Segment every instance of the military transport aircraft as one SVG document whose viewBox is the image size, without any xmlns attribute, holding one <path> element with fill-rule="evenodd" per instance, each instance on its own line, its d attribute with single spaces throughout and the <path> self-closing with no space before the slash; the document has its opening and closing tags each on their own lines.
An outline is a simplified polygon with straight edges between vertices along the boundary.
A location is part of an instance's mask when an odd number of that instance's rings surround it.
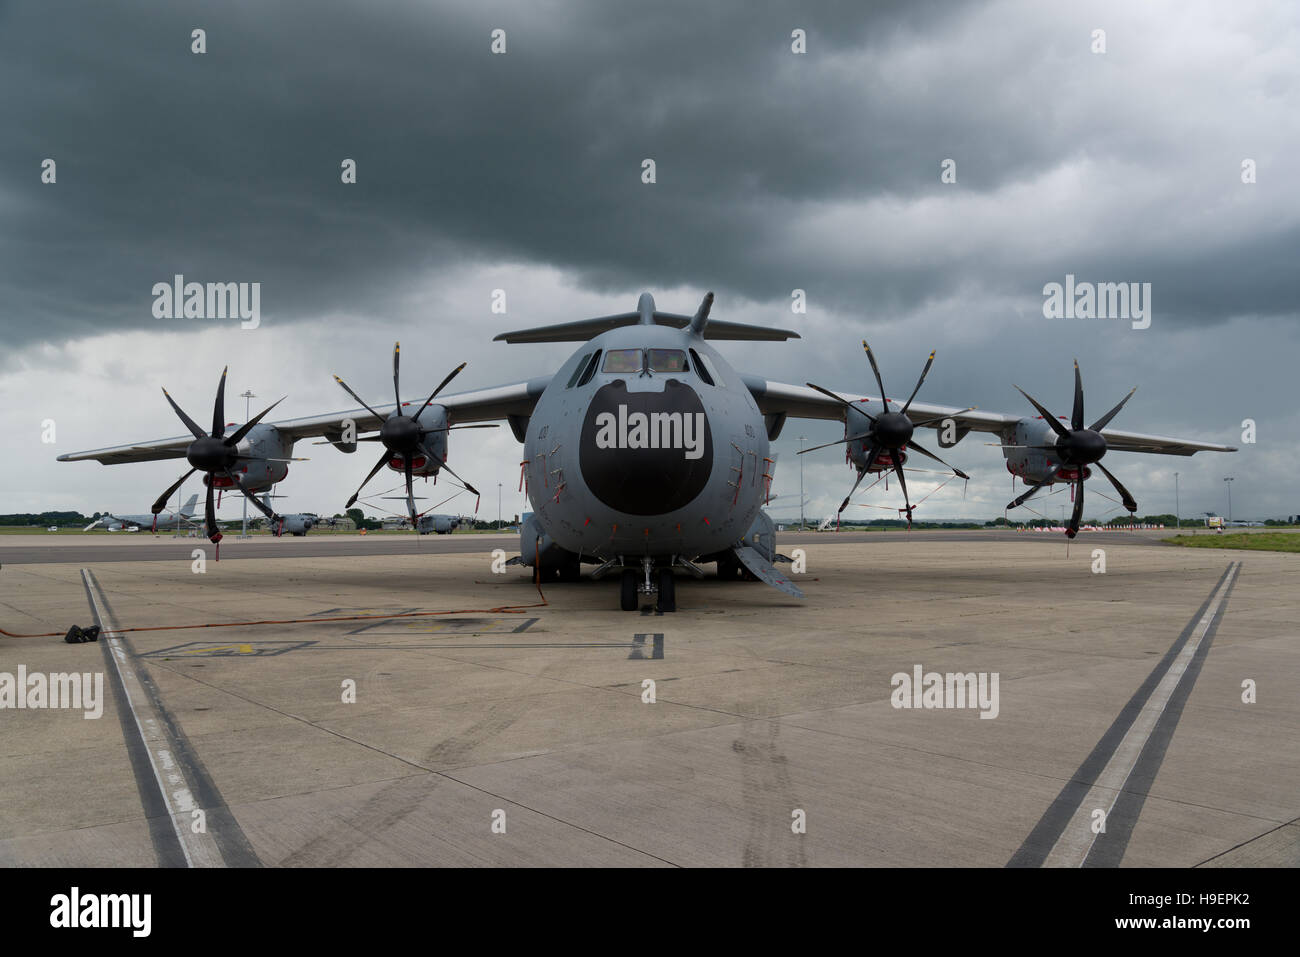
<svg viewBox="0 0 1300 957">
<path fill-rule="evenodd" d="M 163 528 L 179 529 L 182 524 L 190 524 L 198 497 L 195 493 L 176 513 L 162 508 L 156 513 L 118 515 L 111 513 L 103 512 L 83 530 L 88 531 L 101 525 L 110 531 L 119 531 L 123 529 L 149 527 L 155 530 Z"/>
<path fill-rule="evenodd" d="M 703 577 L 702 563 L 716 563 L 719 577 L 734 578 L 742 569 L 792 596 L 803 597 L 799 588 L 778 570 L 774 525 L 762 509 L 772 477 L 771 445 L 790 417 L 844 421 L 846 454 L 858 477 L 892 471 L 904 496 L 903 514 L 912 515 L 902 466 L 912 451 L 952 468 L 913 437 L 918 427 L 935 429 L 946 449 L 972 431 L 997 434 L 1011 473 L 1032 487 L 1013 506 L 1052 483 L 1071 483 L 1076 505 L 1067 534 L 1076 534 L 1082 512 L 1083 483 L 1096 465 L 1133 511 L 1137 502 L 1099 462 L 1109 449 L 1190 456 L 1200 450 L 1236 451 L 1228 446 L 1105 428 L 1130 397 L 1086 428 L 1077 363 L 1073 412 L 1067 427 L 1026 394 L 1041 418 L 914 402 L 934 359 L 933 353 L 906 402 L 888 398 L 873 354 L 866 350 L 881 396 L 869 397 L 738 373 L 710 343 L 719 340 L 781 341 L 800 337 L 793 331 L 709 319 L 714 297 L 709 292 L 694 315 L 659 312 L 649 293 L 641 295 L 636 311 L 497 335 L 505 343 L 579 342 L 579 349 L 552 375 L 437 398 L 459 366 L 419 406 L 400 397 L 398 348 L 394 352 L 394 405 L 369 406 L 336 377 L 363 408 L 263 424 L 267 410 L 227 435 L 223 420 L 223 372 L 211 433 L 205 433 L 171 402 L 193 434 L 59 456 L 61 462 L 93 459 L 105 464 L 183 457 L 206 476 L 209 538 L 221 539 L 212 517 L 213 487 L 234 487 L 253 499 L 254 483 L 282 480 L 295 441 L 319 436 L 348 454 L 365 442 L 380 442 L 384 450 L 361 487 L 385 467 L 404 476 L 412 522 L 417 522 L 411 478 L 446 473 L 449 429 L 505 420 L 523 446 L 520 480 L 534 509 L 521 528 L 520 555 L 512 560 L 547 578 L 576 579 L 583 563 L 594 564 L 593 578 L 619 574 L 623 609 L 636 610 L 642 597 L 655 598 L 661 611 L 675 611 L 675 571 Z"/>
</svg>

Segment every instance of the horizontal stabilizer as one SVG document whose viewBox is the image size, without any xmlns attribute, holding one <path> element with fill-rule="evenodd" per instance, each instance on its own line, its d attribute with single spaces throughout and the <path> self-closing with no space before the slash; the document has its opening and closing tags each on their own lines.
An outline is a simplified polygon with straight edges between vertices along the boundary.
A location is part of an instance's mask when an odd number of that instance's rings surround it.
<svg viewBox="0 0 1300 957">
<path fill-rule="evenodd" d="M 503 333 L 494 337 L 494 341 L 502 341 L 510 343 L 585 342 L 600 334 L 619 327 L 637 325 L 641 319 L 638 312 L 620 314 Z M 801 338 L 796 331 L 709 319 L 704 330 L 704 339 L 717 340 L 780 341 Z M 685 329 L 691 324 L 692 316 L 655 311 L 652 315 L 656 324 Z"/>
<path fill-rule="evenodd" d="M 616 328 L 638 324 L 639 315 L 635 312 L 588 319 L 498 334 L 492 341 L 502 341 L 513 344 L 524 343 L 561 342 L 571 341 L 584 342 L 602 333 Z"/>
</svg>

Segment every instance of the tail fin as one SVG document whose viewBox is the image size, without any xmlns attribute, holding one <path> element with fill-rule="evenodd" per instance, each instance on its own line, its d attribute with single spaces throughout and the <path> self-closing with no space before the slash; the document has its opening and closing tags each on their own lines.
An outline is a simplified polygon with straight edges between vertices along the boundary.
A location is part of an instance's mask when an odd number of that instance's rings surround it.
<svg viewBox="0 0 1300 957">
<path fill-rule="evenodd" d="M 198 499 L 198 495 L 194 493 L 179 511 L 182 516 L 187 518 L 193 515 L 195 510 Z"/>
</svg>

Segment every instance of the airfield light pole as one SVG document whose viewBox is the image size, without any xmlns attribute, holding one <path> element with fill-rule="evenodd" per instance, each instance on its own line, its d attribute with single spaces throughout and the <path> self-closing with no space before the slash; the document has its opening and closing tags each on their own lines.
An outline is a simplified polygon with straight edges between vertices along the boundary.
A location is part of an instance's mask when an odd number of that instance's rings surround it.
<svg viewBox="0 0 1300 957">
<path fill-rule="evenodd" d="M 1181 530 L 1181 522 L 1179 502 L 1179 493 L 1178 488 L 1179 472 L 1174 472 L 1175 482 L 1176 512 L 1177 527 Z"/>
<path fill-rule="evenodd" d="M 249 537 L 247 527 L 248 518 L 247 513 L 248 501 L 246 496 L 241 496 L 243 506 L 242 519 L 241 538 L 245 538 Z M 248 421 L 250 411 L 249 404 L 251 398 L 256 397 L 249 389 L 240 395 L 246 399 L 246 407 L 245 422 Z"/>
<path fill-rule="evenodd" d="M 501 532 L 501 520 L 502 508 L 501 504 L 502 498 L 502 484 L 504 483 L 498 482 L 498 526 L 497 531 Z"/>
<path fill-rule="evenodd" d="M 1225 477 L 1224 480 L 1227 486 L 1228 494 L 1228 524 L 1231 525 L 1232 519 L 1231 492 L 1231 484 L 1234 480 L 1234 477 Z"/>
<path fill-rule="evenodd" d="M 804 486 L 803 465 L 802 452 L 804 444 L 804 436 L 799 436 L 800 448 L 800 531 L 805 530 L 804 503 Z"/>
</svg>

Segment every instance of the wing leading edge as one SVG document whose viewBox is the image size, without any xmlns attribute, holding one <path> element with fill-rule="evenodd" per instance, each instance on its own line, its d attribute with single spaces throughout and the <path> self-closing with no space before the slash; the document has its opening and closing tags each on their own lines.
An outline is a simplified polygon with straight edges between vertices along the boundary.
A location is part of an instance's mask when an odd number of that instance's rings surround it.
<svg viewBox="0 0 1300 957">
<path fill-rule="evenodd" d="M 744 375 L 743 379 L 764 415 L 844 421 L 843 405 L 809 387 L 772 381 L 759 376 Z M 956 424 L 959 437 L 971 431 L 1002 434 L 1012 429 L 1018 421 L 1029 416 L 963 409 L 913 401 L 907 415 L 914 423 L 927 422 L 930 428 L 941 429 L 945 418 L 952 418 Z M 1199 451 L 1234 452 L 1235 446 L 1117 430 L 1106 429 L 1101 432 L 1111 450 L 1189 456 Z M 878 404 L 879 398 L 853 393 L 836 393 L 849 403 L 865 398 Z"/>
<path fill-rule="evenodd" d="M 547 376 L 510 384 L 439 397 L 435 403 L 447 407 L 450 425 L 505 420 L 515 417 L 528 417 L 551 378 Z M 182 458 L 194 437 L 186 435 L 60 455 L 58 461 L 98 461 L 104 465 Z M 383 421 L 362 407 L 319 415 L 267 423 L 294 440 L 316 437 L 332 438 L 342 433 L 344 420 L 352 419 L 359 434 L 378 429 Z M 385 418 L 395 407 L 390 405 L 377 405 L 374 410 Z M 403 402 L 417 407 L 424 402 L 424 395 Z"/>
</svg>

